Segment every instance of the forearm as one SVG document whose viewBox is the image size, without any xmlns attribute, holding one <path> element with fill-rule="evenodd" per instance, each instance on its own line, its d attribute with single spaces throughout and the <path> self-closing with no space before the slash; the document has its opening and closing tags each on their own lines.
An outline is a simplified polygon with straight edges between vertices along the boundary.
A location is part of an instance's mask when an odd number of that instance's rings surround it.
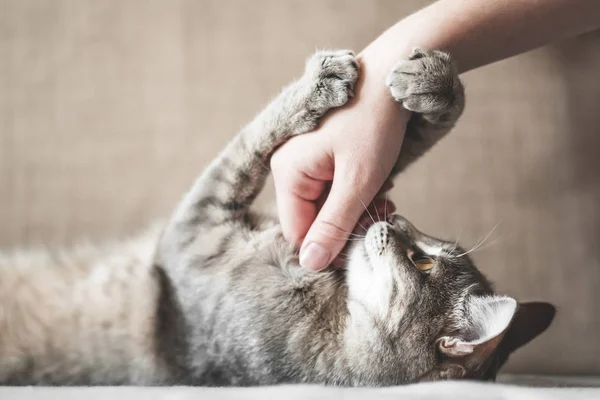
<svg viewBox="0 0 600 400">
<path fill-rule="evenodd" d="M 400 21 L 377 38 L 362 54 L 365 63 L 377 63 L 376 70 L 388 71 L 415 47 L 445 50 L 454 56 L 461 73 L 538 47 L 566 37 L 577 35 L 600 27 L 600 1 L 595 0 L 440 0 Z"/>
<path fill-rule="evenodd" d="M 385 32 L 367 47 L 360 55 L 362 75 L 357 87 L 358 100 L 369 117 L 372 132 L 381 135 L 395 135 L 410 117 L 410 113 L 393 100 L 384 84 L 387 75 L 400 60 L 407 58 L 414 47 L 445 50 L 450 53 L 457 62 L 459 71 L 464 72 L 524 52 L 569 36 L 574 36 L 600 27 L 600 0 L 440 0 L 400 21 Z"/>
</svg>

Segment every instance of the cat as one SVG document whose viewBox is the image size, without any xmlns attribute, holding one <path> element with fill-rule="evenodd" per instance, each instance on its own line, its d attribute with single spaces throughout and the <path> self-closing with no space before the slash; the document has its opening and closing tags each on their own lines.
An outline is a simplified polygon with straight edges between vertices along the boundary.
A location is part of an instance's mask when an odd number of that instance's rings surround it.
<svg viewBox="0 0 600 400">
<path fill-rule="evenodd" d="M 270 155 L 289 138 L 315 129 L 324 113 L 350 101 L 360 66 L 352 51 L 321 51 L 308 59 L 304 75 L 289 86 L 229 143 L 225 150 L 208 166 L 176 208 L 169 221 L 133 239 L 103 248 L 86 248 L 63 254 L 27 252 L 0 256 L 0 383 L 16 385 L 261 385 L 285 383 L 311 383 L 351 386 L 382 386 L 443 379 L 493 379 L 509 354 L 544 331 L 554 318 L 554 308 L 546 303 L 518 303 L 512 298 L 495 294 L 491 286 L 458 243 L 443 241 L 424 234 L 398 214 L 373 224 L 359 240 L 352 242 L 346 268 L 314 272 L 299 267 L 297 251 L 284 240 L 277 221 L 249 210 L 269 174 Z M 394 99 L 413 112 L 393 176 L 422 155 L 452 128 L 464 108 L 464 91 L 451 57 L 443 52 L 416 49 L 393 69 L 386 82 Z"/>
</svg>

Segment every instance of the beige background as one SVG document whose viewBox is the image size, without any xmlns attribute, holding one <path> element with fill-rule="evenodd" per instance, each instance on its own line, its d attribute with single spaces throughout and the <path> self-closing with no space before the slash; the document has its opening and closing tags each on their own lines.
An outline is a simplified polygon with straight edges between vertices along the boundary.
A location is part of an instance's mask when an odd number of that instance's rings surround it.
<svg viewBox="0 0 600 400">
<path fill-rule="evenodd" d="M 35 244 L 66 245 L 84 236 L 96 240 L 131 233 L 156 217 L 165 216 L 195 176 L 242 124 L 248 121 L 282 85 L 301 73 L 304 59 L 317 48 L 334 47 L 361 49 L 387 26 L 427 2 L 387 0 L 373 1 L 270 1 L 0 0 L 0 248 Z M 486 67 L 465 75 L 468 98 L 467 110 L 453 134 L 399 179 L 393 196 L 401 212 L 426 232 L 451 238 L 459 235 L 466 246 L 474 244 L 501 220 L 490 240 L 493 244 L 474 254 L 480 266 L 497 284 L 498 289 L 522 300 L 547 299 L 559 307 L 558 319 L 548 333 L 515 356 L 510 365 L 511 371 L 551 373 L 600 373 L 599 311 L 600 295 L 600 185 L 598 179 L 600 140 L 600 34 L 592 34 Z"/>
</svg>

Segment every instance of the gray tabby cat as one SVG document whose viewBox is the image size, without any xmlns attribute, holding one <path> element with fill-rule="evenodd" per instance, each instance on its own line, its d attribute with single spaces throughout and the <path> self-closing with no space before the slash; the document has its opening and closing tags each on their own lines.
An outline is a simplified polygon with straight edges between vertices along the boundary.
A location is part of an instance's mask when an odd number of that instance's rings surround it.
<svg viewBox="0 0 600 400">
<path fill-rule="evenodd" d="M 284 239 L 276 222 L 249 210 L 267 177 L 269 158 L 276 148 L 291 137 L 313 130 L 327 110 L 344 105 L 351 95 L 360 67 L 351 51 L 318 52 L 307 63 L 305 76 L 289 86 L 228 145 L 188 192 L 166 226 L 105 249 L 81 249 L 69 254 L 27 253 L 0 256 L 0 382 L 7 384 L 124 384 L 257 385 L 298 382 L 343 385 L 391 385 L 428 380 L 468 378 L 491 380 L 510 353 L 542 332 L 553 319 L 554 307 L 543 303 L 518 304 L 512 298 L 497 295 L 460 246 L 425 235 L 399 215 L 371 226 L 362 240 L 354 242 L 345 270 L 333 269 L 318 273 L 300 269 L 296 252 Z M 463 88 L 447 53 L 415 50 L 408 60 L 400 62 L 387 80 L 393 97 L 414 113 L 394 174 L 401 171 L 451 129 L 464 106 Z"/>
</svg>

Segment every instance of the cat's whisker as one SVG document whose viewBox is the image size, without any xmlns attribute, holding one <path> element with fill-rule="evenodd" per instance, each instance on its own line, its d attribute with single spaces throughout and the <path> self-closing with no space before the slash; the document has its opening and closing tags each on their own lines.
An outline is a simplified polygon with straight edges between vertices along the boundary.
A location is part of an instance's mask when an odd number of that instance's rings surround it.
<svg viewBox="0 0 600 400">
<path fill-rule="evenodd" d="M 486 236 L 479 240 L 477 242 L 471 249 L 457 256 L 458 257 L 468 254 L 474 251 L 482 245 L 487 239 L 493 231 L 494 227 Z"/>
<path fill-rule="evenodd" d="M 340 230 L 340 231 L 351 236 L 362 238 L 366 237 L 364 236 L 366 235 L 362 235 L 352 232 L 341 229 Z"/>
<path fill-rule="evenodd" d="M 461 257 L 466 255 L 474 251 L 483 245 L 483 244 L 491 235 L 499 225 L 501 222 L 500 220 L 490 231 L 487 235 L 472 248 L 468 251 L 463 253 L 456 256 L 454 257 Z"/>
<path fill-rule="evenodd" d="M 340 229 L 340 231 L 349 235 L 358 236 L 364 237 L 364 235 L 360 235 L 350 231 L 345 231 L 347 230 Z"/>
<path fill-rule="evenodd" d="M 467 251 L 462 253 L 455 256 L 453 257 L 458 258 L 459 258 L 469 254 L 478 249 L 479 247 L 483 242 L 484 241 L 481 241 L 475 244 L 471 249 Z"/>
<path fill-rule="evenodd" d="M 376 222 L 370 212 L 365 204 L 360 198 L 358 195 L 355 195 L 359 201 L 360 201 L 367 213 L 373 223 L 375 224 Z"/>
<path fill-rule="evenodd" d="M 349 233 L 349 237 L 350 236 L 358 238 L 365 238 L 366 236 L 367 235 L 362 235 L 354 233 Z"/>
<path fill-rule="evenodd" d="M 461 228 L 458 235 L 456 240 L 453 246 L 449 252 L 451 254 L 457 249 L 459 241 L 463 231 L 463 228 Z"/>
<path fill-rule="evenodd" d="M 387 210 L 388 198 L 387 194 L 384 198 L 384 217 L 386 221 L 388 217 Z"/>
<path fill-rule="evenodd" d="M 467 251 L 460 254 L 453 256 L 456 258 L 462 257 L 474 251 L 482 244 L 484 240 L 480 240 L 470 249 Z"/>
<path fill-rule="evenodd" d="M 497 238 L 489 242 L 483 246 L 479 247 L 476 251 L 473 252 L 478 252 L 483 250 L 487 248 L 500 241 L 501 238 Z"/>
<path fill-rule="evenodd" d="M 329 235 L 326 235 L 326 237 L 327 237 L 334 240 L 347 241 L 360 241 L 364 240 L 364 237 L 358 237 L 354 238 L 350 237 L 349 238 L 337 237 Z"/>
<path fill-rule="evenodd" d="M 368 228 L 366 228 L 358 221 L 357 221 L 357 225 L 361 227 L 366 233 L 367 229 Z"/>
</svg>

